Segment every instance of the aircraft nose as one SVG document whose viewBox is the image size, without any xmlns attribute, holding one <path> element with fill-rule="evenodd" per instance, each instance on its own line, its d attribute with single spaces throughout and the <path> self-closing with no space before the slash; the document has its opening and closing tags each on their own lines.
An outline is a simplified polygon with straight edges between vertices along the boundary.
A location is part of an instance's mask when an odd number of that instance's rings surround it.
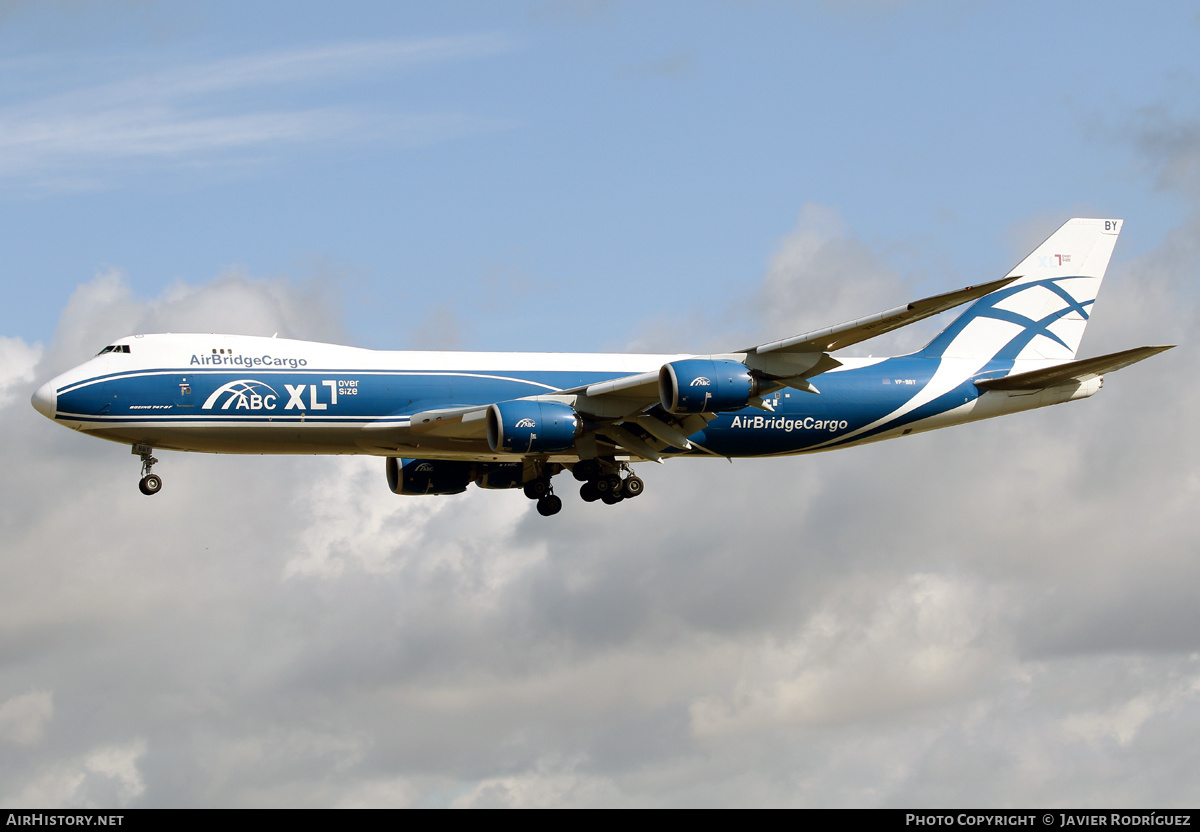
<svg viewBox="0 0 1200 832">
<path fill-rule="evenodd" d="M 48 382 L 40 387 L 33 395 L 31 401 L 34 408 L 40 413 L 48 418 L 53 419 L 55 415 L 57 400 L 56 389 L 52 382 Z"/>
</svg>

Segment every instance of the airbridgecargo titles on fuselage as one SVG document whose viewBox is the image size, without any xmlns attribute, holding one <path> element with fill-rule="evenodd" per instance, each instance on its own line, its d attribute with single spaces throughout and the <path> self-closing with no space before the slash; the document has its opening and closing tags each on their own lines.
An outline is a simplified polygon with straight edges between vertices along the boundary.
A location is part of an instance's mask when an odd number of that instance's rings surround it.
<svg viewBox="0 0 1200 832">
<path fill-rule="evenodd" d="M 831 433 L 847 429 L 849 425 L 848 421 L 835 419 L 818 419 L 811 416 L 802 418 L 766 417 L 761 415 L 749 416 L 740 416 L 734 416 L 730 426 L 734 428 L 746 428 L 780 430 L 790 433 L 794 430 L 827 431 Z"/>
<path fill-rule="evenodd" d="M 278 357 L 267 355 L 256 356 L 224 354 L 193 354 L 188 366 L 228 366 L 261 367 L 273 366 L 278 367 L 288 367 L 294 369 L 306 367 L 308 363 L 307 359 L 301 358 Z"/>
<path fill-rule="evenodd" d="M 611 504 L 640 495 L 645 485 L 630 465 L 679 457 L 743 457 L 793 455 L 846 447 L 1087 397 L 1099 390 L 1103 375 L 1170 348 L 1142 347 L 1084 360 L 1075 357 L 1119 231 L 1121 220 L 1074 219 L 1066 223 L 1004 278 L 910 303 L 866 318 L 741 350 L 712 355 L 613 355 L 505 353 L 382 352 L 296 341 L 227 335 L 147 335 L 122 338 L 85 363 L 44 384 L 32 397 L 35 409 L 67 427 L 131 446 L 142 461 L 141 491 L 156 494 L 163 481 L 153 472 L 155 449 L 227 453 L 351 453 L 384 456 L 387 484 L 396 494 L 454 494 L 474 484 L 483 489 L 522 488 L 544 516 L 562 509 L 551 478 L 570 470 L 585 501 Z M 972 304 L 923 349 L 908 356 L 873 359 L 844 357 L 842 349 L 963 304 Z"/>
</svg>

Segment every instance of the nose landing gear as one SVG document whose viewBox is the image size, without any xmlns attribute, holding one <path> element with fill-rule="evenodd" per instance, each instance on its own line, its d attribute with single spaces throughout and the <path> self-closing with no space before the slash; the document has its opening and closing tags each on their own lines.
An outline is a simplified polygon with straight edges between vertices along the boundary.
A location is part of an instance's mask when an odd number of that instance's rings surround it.
<svg viewBox="0 0 1200 832">
<path fill-rule="evenodd" d="M 151 473 L 152 467 L 159 461 L 152 455 L 153 449 L 148 445 L 134 445 L 131 452 L 140 456 L 142 464 L 141 472 L 142 476 L 139 482 L 139 490 L 146 495 L 153 495 L 159 492 L 162 486 L 162 480 L 160 476 Z"/>
</svg>

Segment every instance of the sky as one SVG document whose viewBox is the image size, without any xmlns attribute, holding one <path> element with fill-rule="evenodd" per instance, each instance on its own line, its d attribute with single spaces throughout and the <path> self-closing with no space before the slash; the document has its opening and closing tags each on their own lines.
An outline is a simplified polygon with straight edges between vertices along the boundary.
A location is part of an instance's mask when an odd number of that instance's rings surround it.
<svg viewBox="0 0 1200 832">
<path fill-rule="evenodd" d="M 0 341 L 0 804 L 7 807 L 478 806 L 1195 807 L 1200 801 L 1200 576 L 1198 391 L 1182 382 L 1200 358 L 1200 4 L 975 2 L 718 2 L 184 3 L 180 2 L 0 2 Z M 1108 377 L 1099 396 L 1077 403 L 829 454 L 761 461 L 681 460 L 639 467 L 646 495 L 611 507 L 566 498 L 562 514 L 542 519 L 519 491 L 405 499 L 389 493 L 379 458 L 158 455 L 165 488 L 151 500 L 137 492 L 138 462 L 126 449 L 54 427 L 28 405 L 37 385 L 132 332 L 213 331 L 282 336 L 390 349 L 708 352 L 794 335 L 1000 276 L 1071 216 L 1123 217 L 1126 222 L 1081 351 L 1084 357 L 1152 343 L 1179 348 Z M 911 350 L 948 321 L 936 319 L 861 345 L 858 354 Z"/>
</svg>

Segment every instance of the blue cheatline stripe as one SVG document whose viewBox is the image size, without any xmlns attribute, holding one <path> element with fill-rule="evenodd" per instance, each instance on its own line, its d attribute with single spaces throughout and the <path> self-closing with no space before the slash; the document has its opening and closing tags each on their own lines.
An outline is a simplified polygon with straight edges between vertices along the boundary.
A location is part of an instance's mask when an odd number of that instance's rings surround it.
<svg viewBox="0 0 1200 832">
<path fill-rule="evenodd" d="M 129 415 L 93 415 L 58 412 L 54 418 L 64 421 L 102 424 L 181 424 L 210 423 L 233 424 L 319 423 L 326 425 L 339 423 L 356 426 L 383 422 L 406 426 L 411 421 L 409 416 L 345 416 L 297 415 L 277 416 L 226 415 L 221 414 L 161 416 L 133 414 Z"/>
<path fill-rule="evenodd" d="M 573 374 L 569 382 L 561 386 L 557 386 L 528 378 L 480 372 L 453 371 L 346 370 L 338 368 L 281 370 L 273 369 L 249 373 L 224 369 L 152 369 L 121 372 L 92 377 L 56 389 L 57 394 L 67 393 L 96 383 L 143 377 L 170 376 L 256 375 L 261 376 L 325 376 L 336 374 L 345 376 L 356 375 L 377 377 L 466 378 L 488 379 L 527 384 L 543 388 L 552 393 L 578 385 L 574 379 L 575 375 L 595 375 L 598 379 L 582 382 L 589 383 L 622 377 L 606 373 Z M 528 372 L 542 375 L 563 374 L 563 371 L 538 371 Z"/>
<path fill-rule="evenodd" d="M 834 448 L 860 441 L 954 409 L 968 403 L 963 401 L 964 395 L 971 399 L 978 398 L 978 391 L 972 382 L 968 380 L 929 402 L 911 411 L 874 428 L 846 439 L 831 443 L 823 448 Z"/>
</svg>

